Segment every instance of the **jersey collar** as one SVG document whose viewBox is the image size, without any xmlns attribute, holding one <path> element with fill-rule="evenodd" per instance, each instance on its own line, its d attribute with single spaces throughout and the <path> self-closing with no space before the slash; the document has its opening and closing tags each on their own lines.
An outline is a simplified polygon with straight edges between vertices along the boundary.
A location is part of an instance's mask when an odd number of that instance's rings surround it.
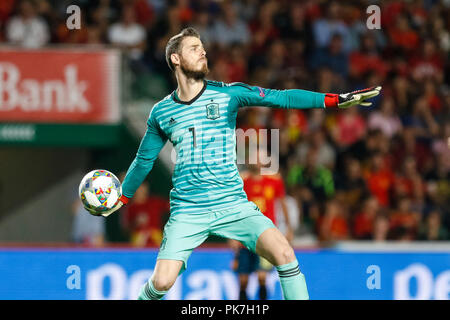
<svg viewBox="0 0 450 320">
<path fill-rule="evenodd" d="M 205 80 L 203 80 L 203 87 L 199 93 L 193 98 L 189 101 L 183 101 L 179 99 L 176 93 L 176 90 L 173 91 L 171 95 L 173 100 L 178 103 L 181 104 L 189 105 L 196 101 L 203 93 L 206 89 L 207 85 L 207 81 Z"/>
</svg>

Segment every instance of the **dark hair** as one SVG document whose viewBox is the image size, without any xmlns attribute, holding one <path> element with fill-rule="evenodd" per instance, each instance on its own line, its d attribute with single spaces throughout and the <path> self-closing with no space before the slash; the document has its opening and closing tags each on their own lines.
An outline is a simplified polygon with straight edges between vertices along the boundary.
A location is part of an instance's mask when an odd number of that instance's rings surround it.
<svg viewBox="0 0 450 320">
<path fill-rule="evenodd" d="M 165 55 L 166 53 L 166 61 L 169 67 L 172 71 L 175 71 L 175 68 L 170 58 L 170 56 L 174 53 L 179 53 L 180 48 L 182 40 L 186 37 L 195 37 L 200 39 L 200 34 L 193 28 L 192 27 L 188 27 L 188 28 L 183 29 L 180 33 L 170 38 L 166 46 Z"/>
</svg>

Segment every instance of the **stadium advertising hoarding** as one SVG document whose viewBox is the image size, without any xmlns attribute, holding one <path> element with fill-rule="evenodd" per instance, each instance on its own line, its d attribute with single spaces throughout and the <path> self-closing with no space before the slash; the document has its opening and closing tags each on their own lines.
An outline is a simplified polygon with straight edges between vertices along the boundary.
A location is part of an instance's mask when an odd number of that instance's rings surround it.
<svg viewBox="0 0 450 320">
<path fill-rule="evenodd" d="M 135 299 L 141 286 L 152 273 L 157 253 L 154 249 L 14 249 L 0 249 L 0 299 Z M 338 300 L 359 299 L 364 300 L 383 299 L 387 300 L 398 299 L 449 299 L 450 291 L 450 252 L 346 252 L 335 250 L 319 250 L 317 251 L 297 251 L 297 256 L 308 283 L 311 299 L 334 299 Z M 187 270 L 182 274 L 168 294 L 166 299 L 221 299 L 234 300 L 238 298 L 238 282 L 236 274 L 230 269 L 233 255 L 229 249 L 199 249 L 194 252 L 189 261 Z M 268 277 L 268 298 L 273 299 L 281 299 L 281 291 L 277 274 L 274 270 Z M 257 299 L 257 278 L 252 274 L 248 289 L 249 299 Z"/>
<path fill-rule="evenodd" d="M 82 50 L 58 49 L 24 50 L 4 48 L 0 51 L 0 122 L 33 123 L 101 124 L 116 124 L 120 119 L 119 101 L 120 97 L 119 91 L 120 54 L 115 50 Z"/>
<path fill-rule="evenodd" d="M 72 124 L 52 124 L 30 123 L 0 123 L 0 145 L 22 145 L 45 146 L 58 146 L 71 147 L 75 146 L 94 147 L 101 147 L 103 148 L 115 146 L 120 142 L 123 135 L 123 131 L 119 125 L 108 124 L 96 125 Z"/>
</svg>

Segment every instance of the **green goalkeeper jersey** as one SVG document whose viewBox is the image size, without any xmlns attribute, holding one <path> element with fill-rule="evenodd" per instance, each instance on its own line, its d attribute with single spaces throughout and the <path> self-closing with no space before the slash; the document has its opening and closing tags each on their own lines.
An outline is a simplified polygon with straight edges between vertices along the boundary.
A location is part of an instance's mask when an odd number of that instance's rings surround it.
<svg viewBox="0 0 450 320">
<path fill-rule="evenodd" d="M 173 187 L 170 193 L 171 215 L 183 213 L 199 214 L 221 209 L 247 202 L 247 197 L 243 189 L 243 183 L 236 166 L 236 138 L 235 134 L 237 113 L 240 107 L 251 106 L 262 106 L 278 108 L 324 108 L 325 94 L 297 89 L 283 90 L 266 89 L 241 83 L 227 83 L 205 80 L 203 88 L 198 95 L 188 102 L 179 100 L 175 91 L 154 105 L 147 121 L 147 129 L 134 159 L 128 170 L 122 186 L 123 195 L 130 199 L 150 171 L 160 151 L 168 140 L 172 143 L 176 151 L 176 161 L 172 179 Z"/>
</svg>

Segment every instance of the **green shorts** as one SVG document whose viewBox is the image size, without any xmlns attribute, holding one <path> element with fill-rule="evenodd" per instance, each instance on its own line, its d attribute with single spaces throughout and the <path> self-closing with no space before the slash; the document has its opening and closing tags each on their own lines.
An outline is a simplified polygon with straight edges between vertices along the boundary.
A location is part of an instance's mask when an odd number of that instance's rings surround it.
<svg viewBox="0 0 450 320">
<path fill-rule="evenodd" d="M 214 211 L 204 214 L 178 214 L 170 217 L 164 228 L 163 237 L 157 259 L 182 260 L 184 264 L 180 272 L 181 273 L 187 268 L 187 261 L 194 248 L 199 246 L 211 235 L 213 235 L 240 241 L 243 245 L 253 252 L 256 250 L 256 243 L 258 238 L 262 232 L 269 228 L 274 228 L 275 226 L 271 220 L 265 216 L 253 202 L 247 202 L 230 208 Z"/>
</svg>

